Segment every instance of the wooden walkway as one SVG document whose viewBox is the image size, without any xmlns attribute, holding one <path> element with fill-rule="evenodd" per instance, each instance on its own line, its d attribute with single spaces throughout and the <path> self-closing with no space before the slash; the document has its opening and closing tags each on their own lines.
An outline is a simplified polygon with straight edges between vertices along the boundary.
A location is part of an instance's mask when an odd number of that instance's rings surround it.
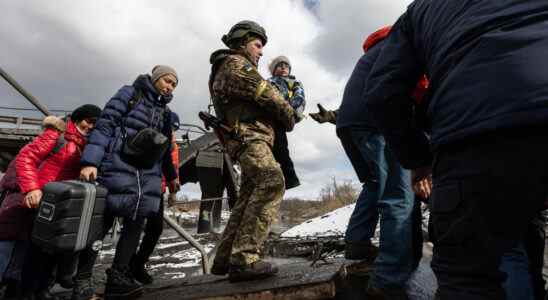
<svg viewBox="0 0 548 300">
<path fill-rule="evenodd" d="M 173 282 L 160 286 L 154 286 L 146 289 L 144 295 L 139 299 L 156 300 L 186 299 L 217 300 L 234 300 L 255 299 L 260 300 L 317 299 L 335 299 L 338 281 L 344 266 L 344 260 L 336 259 L 325 263 L 321 262 L 314 266 L 309 262 L 281 265 L 278 276 L 262 280 L 234 283 L 230 283 L 226 276 L 203 275 Z"/>
</svg>

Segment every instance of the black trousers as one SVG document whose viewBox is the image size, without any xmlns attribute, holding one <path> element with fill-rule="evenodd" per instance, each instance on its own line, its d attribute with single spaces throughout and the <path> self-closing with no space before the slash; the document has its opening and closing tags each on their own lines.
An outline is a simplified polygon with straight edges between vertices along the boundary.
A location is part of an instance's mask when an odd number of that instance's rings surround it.
<svg viewBox="0 0 548 300">
<path fill-rule="evenodd" d="M 506 276 L 499 269 L 502 254 L 524 240 L 528 225 L 541 209 L 548 194 L 548 151 L 547 126 L 532 128 L 518 128 L 498 131 L 444 146 L 436 152 L 433 164 L 433 187 L 431 215 L 436 238 L 432 267 L 437 277 L 439 286 L 437 297 L 441 299 L 475 300 L 484 299 L 506 299 L 501 284 Z"/>
<path fill-rule="evenodd" d="M 525 239 L 525 248 L 529 262 L 529 270 L 534 291 L 535 299 L 540 300 L 544 300 L 546 294 L 546 290 L 545 288 L 546 282 L 543 277 L 544 258 L 545 240 L 546 235 L 545 230 L 545 225 L 546 221 L 542 212 L 539 212 L 530 224 L 529 224 Z"/>
<path fill-rule="evenodd" d="M 163 210 L 164 212 L 163 198 L 160 203 L 160 209 L 157 215 L 146 218 L 146 223 L 144 231 L 144 235 L 138 250 L 134 258 L 137 263 L 142 264 L 147 263 L 152 253 L 158 242 L 163 231 Z"/>
<path fill-rule="evenodd" d="M 295 186 L 299 184 L 299 180 L 295 170 L 293 162 L 290 156 L 288 145 L 288 141 L 286 132 L 280 129 L 275 129 L 275 139 L 272 151 L 275 159 L 279 163 L 283 173 L 285 180 L 286 184 L 286 188 L 290 188 Z"/>
<path fill-rule="evenodd" d="M 123 218 L 123 225 L 121 233 L 117 243 L 115 254 L 113 262 L 113 267 L 122 268 L 128 266 L 131 259 L 135 253 L 139 245 L 140 236 L 143 231 L 145 221 L 145 217 L 137 217 L 135 220 L 130 217 Z M 76 276 L 76 279 L 84 279 L 91 278 L 98 252 L 89 247 L 82 251 L 79 258 L 78 269 Z M 103 237 L 106 235 L 112 226 L 114 221 L 114 217 L 110 215 L 106 215 L 105 218 Z"/>
</svg>

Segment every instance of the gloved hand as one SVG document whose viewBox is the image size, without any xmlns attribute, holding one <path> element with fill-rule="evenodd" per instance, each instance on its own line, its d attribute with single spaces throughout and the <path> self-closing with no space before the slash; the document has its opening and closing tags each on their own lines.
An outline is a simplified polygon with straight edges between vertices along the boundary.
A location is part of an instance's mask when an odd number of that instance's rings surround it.
<svg viewBox="0 0 548 300">
<path fill-rule="evenodd" d="M 329 111 L 324 108 L 321 104 L 317 104 L 319 111 L 318 113 L 309 113 L 310 117 L 320 124 L 322 123 L 329 122 L 333 124 L 336 124 L 336 113 L 333 111 Z"/>
</svg>

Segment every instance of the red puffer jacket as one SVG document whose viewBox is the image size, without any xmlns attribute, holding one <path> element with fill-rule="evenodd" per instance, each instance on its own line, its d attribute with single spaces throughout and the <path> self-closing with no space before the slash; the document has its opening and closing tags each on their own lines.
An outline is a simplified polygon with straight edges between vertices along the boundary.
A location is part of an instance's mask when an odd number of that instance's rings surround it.
<svg viewBox="0 0 548 300">
<path fill-rule="evenodd" d="M 21 192 L 24 194 L 36 189 L 40 189 L 48 182 L 74 179 L 78 178 L 80 170 L 80 157 L 86 142 L 85 138 L 77 129 L 75 125 L 72 121 L 68 121 L 64 135 L 65 144 L 55 153 L 50 153 L 56 148 L 59 138 L 62 133 L 58 130 L 53 128 L 46 128 L 44 132 L 21 150 L 16 158 L 16 170 L 18 182 Z"/>
<path fill-rule="evenodd" d="M 43 123 L 45 130 L 29 144 L 24 147 L 10 164 L 4 177 L 0 182 L 0 189 L 7 190 L 8 194 L 0 207 L 0 240 L 28 240 L 34 216 L 34 210 L 27 208 L 24 204 L 24 194 L 35 189 L 40 189 L 49 181 L 74 179 L 78 177 L 80 168 L 79 160 L 85 143 L 85 138 L 78 131 L 73 123 L 69 120 L 64 135 L 65 144 L 57 151 L 53 151 L 57 146 L 60 137 L 65 129 L 65 124 L 58 117 L 46 117 Z"/>
</svg>

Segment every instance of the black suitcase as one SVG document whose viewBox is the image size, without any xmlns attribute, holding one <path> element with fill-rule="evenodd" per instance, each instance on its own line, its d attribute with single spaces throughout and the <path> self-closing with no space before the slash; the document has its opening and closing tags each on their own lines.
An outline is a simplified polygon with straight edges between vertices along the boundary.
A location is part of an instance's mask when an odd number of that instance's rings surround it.
<svg viewBox="0 0 548 300">
<path fill-rule="evenodd" d="M 100 250 L 102 243 L 102 237 L 107 190 L 103 187 L 95 184 L 78 181 L 64 181 L 60 182 L 52 182 L 45 185 L 43 189 L 43 194 L 34 223 L 32 234 L 32 241 L 49 252 L 72 252 L 81 250 L 92 244 L 94 250 Z"/>
</svg>

